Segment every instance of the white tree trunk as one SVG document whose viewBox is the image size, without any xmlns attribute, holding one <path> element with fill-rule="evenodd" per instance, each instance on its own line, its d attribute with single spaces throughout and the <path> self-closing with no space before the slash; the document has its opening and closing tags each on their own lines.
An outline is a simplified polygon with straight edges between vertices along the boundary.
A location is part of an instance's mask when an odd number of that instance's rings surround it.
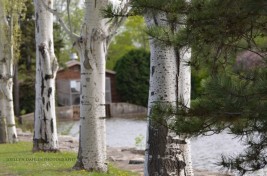
<svg viewBox="0 0 267 176">
<path fill-rule="evenodd" d="M 162 176 L 160 175 L 169 176 L 192 176 L 193 174 L 189 168 L 191 163 L 190 156 L 186 155 L 191 153 L 187 149 L 187 142 L 184 138 L 179 138 L 171 131 L 166 127 L 168 122 L 161 122 L 160 124 L 148 118 L 147 144 L 145 158 L 145 176 Z M 179 99 L 179 80 L 182 80 L 179 76 L 180 72 L 178 71 L 180 68 L 179 53 L 172 47 L 164 46 L 153 39 L 150 39 L 151 60 L 150 65 L 150 83 L 149 92 L 148 115 L 149 118 L 152 113 L 153 107 L 156 103 L 165 103 L 170 104 L 175 107 L 178 106 L 177 102 Z M 145 18 L 148 27 L 156 25 L 166 25 L 166 18 L 164 14 L 157 14 L 156 16 L 151 14 L 146 14 Z"/>
<path fill-rule="evenodd" d="M 3 143 L 7 143 L 8 141 L 7 132 L 6 119 L 3 113 L 4 102 L 3 101 L 2 95 L 0 95 L 0 144 Z"/>
<path fill-rule="evenodd" d="M 81 38 L 77 41 L 75 46 L 79 54 L 81 63 L 81 84 L 80 107 L 80 134 L 79 147 L 78 160 L 75 166 L 78 169 L 85 169 L 89 171 L 95 171 L 106 172 L 107 170 L 106 156 L 105 115 L 105 66 L 106 62 L 105 62 L 107 50 L 108 28 L 107 20 L 103 19 L 100 9 L 106 7 L 109 1 L 105 0 L 93 1 L 95 0 L 85 0 L 86 10 L 83 29 Z"/>
<path fill-rule="evenodd" d="M 33 140 L 34 142 L 33 151 L 58 151 L 58 141 L 56 124 L 55 101 L 55 79 L 58 66 L 57 60 L 54 53 L 53 28 L 53 16 L 43 5 L 40 0 L 35 0 L 34 2 L 36 23 L 36 83 L 35 87 L 36 91 L 35 107 L 34 122 L 34 135 Z M 49 7 L 53 7 L 53 0 L 46 0 L 43 2 L 49 6 Z"/>
<path fill-rule="evenodd" d="M 191 49 L 187 48 L 184 48 L 179 51 L 180 57 L 180 62 L 179 66 L 180 66 L 179 70 L 178 85 L 178 101 L 188 108 L 190 108 L 191 96 L 191 68 L 188 64 L 191 58 Z M 187 138 L 183 140 L 185 140 L 185 144 L 181 144 L 180 149 L 183 151 L 184 155 L 184 161 L 185 159 L 186 166 L 185 170 L 186 176 L 193 176 L 193 171 L 191 157 L 190 143 L 190 139 Z"/>
<path fill-rule="evenodd" d="M 10 22 L 9 26 L 6 18 L 3 0 L 0 0 L 0 94 L 1 94 L 0 98 L 2 98 L 1 112 L 1 116 L 6 119 L 7 131 L 7 135 L 9 143 L 13 143 L 18 141 L 17 136 L 15 124 L 15 120 L 13 102 L 13 97 L 12 93 L 13 87 L 13 64 L 14 60 L 13 55 L 13 30 L 13 24 Z M 11 21 L 13 20 L 11 16 Z"/>
<path fill-rule="evenodd" d="M 57 12 L 46 6 L 49 11 L 57 16 L 62 27 L 70 36 L 70 38 L 74 41 L 74 45 L 80 57 L 81 67 L 80 115 L 80 135 L 78 156 L 77 161 L 74 167 L 76 169 L 85 169 L 89 171 L 95 171 L 106 172 L 107 170 L 106 155 L 106 140 L 105 115 L 106 117 L 105 108 L 105 70 L 107 47 L 110 40 L 114 34 L 114 32 L 122 22 L 124 18 L 123 18 L 116 23 L 108 23 L 108 19 L 103 19 L 101 10 L 107 7 L 107 5 L 111 3 L 115 5 L 118 5 L 120 1 L 108 0 L 85 0 L 85 15 L 84 22 L 82 26 L 82 32 L 81 36 L 74 34 L 64 23 Z M 124 7 L 124 1 L 121 1 L 121 7 Z"/>
</svg>

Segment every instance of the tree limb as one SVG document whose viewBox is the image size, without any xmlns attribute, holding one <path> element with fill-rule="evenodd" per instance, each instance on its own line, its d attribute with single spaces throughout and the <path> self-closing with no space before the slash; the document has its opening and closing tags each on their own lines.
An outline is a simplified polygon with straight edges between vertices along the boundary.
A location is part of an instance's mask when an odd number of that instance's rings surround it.
<svg viewBox="0 0 267 176">
<path fill-rule="evenodd" d="M 110 26 L 109 29 L 109 35 L 107 41 L 107 45 L 108 47 L 111 42 L 111 40 L 116 33 L 117 29 L 124 23 L 128 16 L 128 14 L 131 8 L 130 5 L 130 1 L 128 0 L 126 0 L 121 2 L 119 8 L 118 6 L 117 12 L 118 10 L 120 15 L 114 18 L 117 18 L 117 20 L 114 20 Z M 115 13 L 113 14 L 118 14 L 116 13 Z"/>
<path fill-rule="evenodd" d="M 70 9 L 69 11 L 70 1 L 72 0 L 67 0 L 67 8 L 68 20 L 70 31 L 72 34 L 73 32 L 70 19 Z"/>
<path fill-rule="evenodd" d="M 45 3 L 43 0 L 41 0 L 42 3 L 46 9 L 47 10 L 53 14 L 55 17 L 56 15 L 56 17 L 61 25 L 65 31 L 70 37 L 73 41 L 76 41 L 79 37 L 80 36 L 76 34 L 71 31 L 64 22 L 57 11 L 57 10 L 52 9 L 46 4 Z"/>
</svg>

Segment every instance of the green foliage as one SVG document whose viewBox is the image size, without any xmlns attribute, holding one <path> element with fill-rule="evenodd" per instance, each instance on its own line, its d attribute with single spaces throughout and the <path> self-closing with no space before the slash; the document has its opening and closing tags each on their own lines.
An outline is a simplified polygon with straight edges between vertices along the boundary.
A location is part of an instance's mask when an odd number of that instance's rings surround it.
<svg viewBox="0 0 267 176">
<path fill-rule="evenodd" d="M 13 48 L 9 51 L 12 53 L 11 55 L 13 62 L 17 61 L 19 57 L 20 53 L 19 48 L 21 41 L 21 33 L 19 24 L 21 20 L 24 16 L 23 10 L 25 9 L 25 4 L 26 0 L 8 0 L 10 1 L 5 1 L 5 13 L 7 18 L 6 19 L 8 23 L 8 29 L 6 29 L 6 33 L 9 41 L 10 49 L 11 47 Z"/>
<path fill-rule="evenodd" d="M 205 123 L 201 126 L 195 132 L 202 130 L 202 132 L 208 131 L 219 132 L 224 129 L 228 129 L 228 132 L 240 137 L 242 142 L 248 147 L 243 153 L 234 157 L 224 157 L 220 164 L 226 167 L 230 167 L 239 171 L 241 175 L 249 171 L 253 171 L 258 170 L 266 166 L 265 157 L 266 142 L 267 140 L 266 136 L 267 130 L 266 126 L 267 124 L 266 114 L 267 112 L 266 107 L 267 103 L 266 99 L 267 71 L 265 68 L 236 74 L 226 73 L 212 78 L 207 81 L 205 87 L 205 94 L 197 101 L 192 104 L 191 114 L 197 117 L 198 120 Z M 178 125 L 183 125 L 177 122 L 176 125 L 179 129 Z"/>
<path fill-rule="evenodd" d="M 71 152 L 49 153 L 40 152 L 38 153 L 32 153 L 31 148 L 32 150 L 32 143 L 26 142 L 21 142 L 14 144 L 0 144 L 0 164 L 1 174 L 8 175 L 33 176 L 56 176 L 60 175 L 65 176 L 88 176 L 86 175 L 95 176 L 133 176 L 138 175 L 134 173 L 121 170 L 109 164 L 109 171 L 107 174 L 91 172 L 90 173 L 84 170 L 78 171 L 70 169 L 75 163 L 77 157 L 76 153 Z"/>
<path fill-rule="evenodd" d="M 20 79 L 22 79 L 26 76 L 34 77 L 35 72 L 31 72 L 30 76 L 28 71 L 34 70 L 35 66 L 35 54 L 36 50 L 35 43 L 35 23 L 33 19 L 34 15 L 34 8 L 33 3 L 31 0 L 27 0 L 25 4 L 26 8 L 22 11 L 25 15 L 23 19 L 22 18 L 20 22 L 21 36 L 24 39 L 21 41 L 20 48 L 20 56 L 21 56 L 18 62 L 19 68 L 19 73 Z"/>
<path fill-rule="evenodd" d="M 159 102 L 153 108 L 152 119 L 158 123 L 163 124 L 171 118 L 175 117 L 174 123 L 169 124 L 168 127 L 178 133 L 176 134 L 190 136 L 209 135 L 227 130 L 228 133 L 233 134 L 238 137 L 243 144 L 248 147 L 239 155 L 228 157 L 230 156 L 223 156 L 222 160 L 219 164 L 225 167 L 230 167 L 238 171 L 242 175 L 249 171 L 253 171 L 261 169 L 266 166 L 265 157 L 266 153 L 267 129 L 267 101 L 266 96 L 267 88 L 267 72 L 266 68 L 257 68 L 259 69 L 239 72 L 225 72 L 215 76 L 210 76 L 203 84 L 203 94 L 191 103 L 191 108 L 189 109 L 180 104 L 178 109 L 167 103 Z"/>
<path fill-rule="evenodd" d="M 19 24 L 21 32 L 21 36 L 22 40 L 21 40 L 19 49 L 20 53 L 20 58 L 18 61 L 18 65 L 20 85 L 20 108 L 21 112 L 26 113 L 30 113 L 34 111 L 35 101 L 35 65 L 36 51 L 35 32 L 34 9 L 34 5 L 32 0 L 25 0 L 25 7 L 23 8 L 21 13 L 25 15 L 20 19 Z M 64 47 L 64 42 L 63 44 L 62 36 L 58 35 L 60 29 L 58 24 L 54 24 L 54 43 L 56 57 L 61 55 L 60 49 Z"/>
<path fill-rule="evenodd" d="M 193 100 L 200 96 L 203 92 L 203 87 L 202 85 L 208 77 L 208 73 L 207 69 L 202 68 L 197 70 L 196 69 L 192 69 L 191 82 L 191 99 L 193 99 Z"/>
<path fill-rule="evenodd" d="M 108 51 L 107 68 L 113 70 L 115 66 L 117 61 L 123 56 L 131 50 L 139 48 L 141 48 L 145 50 L 148 50 L 148 45 L 147 36 L 144 30 L 145 26 L 143 17 L 139 16 L 134 16 L 136 17 L 130 17 L 128 18 L 123 26 L 119 28 L 118 33 L 113 40 L 110 45 Z"/>
<path fill-rule="evenodd" d="M 140 136 L 139 134 L 136 138 L 135 136 L 135 146 L 139 148 L 142 148 L 143 146 L 143 144 L 144 136 L 140 134 Z"/>
<path fill-rule="evenodd" d="M 29 77 L 24 80 L 24 81 L 20 83 L 20 110 L 25 114 L 34 112 L 35 104 L 35 77 Z"/>
<path fill-rule="evenodd" d="M 192 57 L 190 63 L 196 74 L 210 75 L 208 79 L 197 78 L 198 85 L 203 85 L 202 92 L 195 101 L 192 102 L 192 108 L 188 109 L 180 103 L 178 109 L 165 102 L 161 102 L 153 108 L 154 120 L 163 125 L 166 125 L 166 120 L 176 116 L 175 123 L 170 124 L 169 128 L 175 130 L 178 134 L 195 135 L 199 135 L 209 133 L 218 133 L 225 129 L 243 139 L 243 142 L 249 147 L 242 154 L 235 157 L 222 157 L 221 165 L 238 171 L 242 175 L 249 171 L 254 171 L 262 168 L 267 165 L 266 158 L 266 135 L 267 131 L 266 116 L 266 89 L 267 71 L 265 65 L 260 68 L 237 72 L 233 68 L 236 61 L 236 57 L 239 52 L 246 51 L 251 51 L 259 55 L 262 60 L 266 62 L 266 42 L 267 36 L 266 29 L 267 15 L 266 1 L 244 0 L 237 1 L 227 0 L 194 0 L 190 1 L 180 0 L 175 1 L 155 0 L 137 0 L 132 2 L 133 12 L 130 14 L 144 14 L 154 16 L 158 14 L 166 14 L 166 23 L 154 26 L 147 29 L 147 33 L 161 44 L 174 46 L 178 50 L 184 47 L 192 47 Z"/>
<path fill-rule="evenodd" d="M 149 83 L 149 53 L 144 50 L 139 49 L 137 50 L 133 50 L 124 55 L 117 63 L 115 67 L 116 75 L 116 82 L 117 88 L 120 93 L 122 100 L 128 102 L 133 103 L 138 105 L 147 106 L 148 97 Z"/>
</svg>

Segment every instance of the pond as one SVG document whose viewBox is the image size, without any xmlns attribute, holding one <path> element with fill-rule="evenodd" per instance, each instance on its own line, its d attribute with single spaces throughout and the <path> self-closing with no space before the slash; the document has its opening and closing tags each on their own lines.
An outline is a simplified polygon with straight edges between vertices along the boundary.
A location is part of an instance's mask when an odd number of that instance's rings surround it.
<svg viewBox="0 0 267 176">
<path fill-rule="evenodd" d="M 142 120 L 129 119 L 117 118 L 111 118 L 106 120 L 107 140 L 107 145 L 111 147 L 135 147 L 135 138 L 139 136 L 141 136 L 145 137 L 146 133 L 146 121 Z M 64 134 L 66 135 L 70 135 L 78 139 L 79 135 L 79 121 L 63 121 L 58 123 L 58 133 Z M 145 145 L 145 140 L 143 140 L 140 145 L 144 147 Z"/>
<path fill-rule="evenodd" d="M 240 153 L 245 147 L 241 144 L 239 140 L 232 135 L 230 135 L 225 132 L 224 133 L 201 137 L 191 139 L 191 147 L 193 166 L 194 168 L 211 170 L 218 171 L 222 168 L 215 164 L 220 160 L 222 154 L 229 154 L 231 155 Z M 147 122 L 144 120 L 129 119 L 119 118 L 111 118 L 106 120 L 107 132 L 107 145 L 111 147 L 136 147 L 136 145 L 143 148 L 145 147 L 145 141 Z M 70 135 L 78 139 L 79 121 L 66 121 L 58 123 L 58 132 L 62 134 Z M 253 176 L 267 176 L 267 172 L 261 171 L 257 174 L 253 173 Z"/>
</svg>

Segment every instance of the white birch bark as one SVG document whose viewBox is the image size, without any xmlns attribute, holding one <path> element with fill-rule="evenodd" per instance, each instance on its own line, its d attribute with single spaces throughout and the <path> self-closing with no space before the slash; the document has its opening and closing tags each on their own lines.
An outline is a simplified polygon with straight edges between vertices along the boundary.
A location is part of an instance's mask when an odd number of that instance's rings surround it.
<svg viewBox="0 0 267 176">
<path fill-rule="evenodd" d="M 167 128 L 167 122 L 159 124 L 151 119 L 148 119 L 147 144 L 145 158 L 145 176 L 162 176 L 160 175 L 169 176 L 192 176 L 193 174 L 189 168 L 191 163 L 190 156 L 185 156 L 191 152 L 187 148 L 186 140 L 177 136 Z M 175 107 L 179 105 L 177 103 L 179 95 L 178 91 L 179 87 L 179 73 L 180 66 L 179 53 L 173 47 L 160 45 L 155 39 L 150 39 L 151 62 L 150 63 L 150 83 L 149 92 L 148 115 L 149 118 L 152 113 L 153 107 L 157 102 L 170 104 Z M 147 13 L 145 17 L 147 26 L 150 27 L 157 25 L 163 26 L 168 25 L 166 22 L 166 18 L 164 14 L 151 15 Z M 188 80 L 187 76 L 185 80 Z"/>
<path fill-rule="evenodd" d="M 81 75 L 80 120 L 80 135 L 78 159 L 75 167 L 80 169 L 82 168 L 91 171 L 95 171 L 106 172 L 107 170 L 106 156 L 105 117 L 105 70 L 107 47 L 107 42 L 109 34 L 107 20 L 102 18 L 100 9 L 105 7 L 109 1 L 105 0 L 93 1 L 95 0 L 85 0 L 86 11 L 82 35 L 79 41 L 76 42 L 76 48 L 79 54 L 81 63 Z"/>
<path fill-rule="evenodd" d="M 178 85 L 178 101 L 188 108 L 190 108 L 191 98 L 191 67 L 187 64 L 190 62 L 191 58 L 191 48 L 185 47 L 179 51 L 180 57 L 180 62 L 179 66 L 180 66 L 179 70 Z M 184 159 L 186 164 L 185 173 L 187 175 L 192 176 L 194 175 L 193 170 L 191 156 L 191 150 L 190 139 L 188 138 L 184 138 L 186 144 L 182 144 L 180 147 L 184 154 Z M 187 4 L 191 2 L 191 0 L 186 0 Z"/>
<path fill-rule="evenodd" d="M 54 53 L 53 28 L 53 16 L 43 5 L 40 0 L 35 0 L 34 2 L 36 23 L 36 82 L 35 86 L 36 92 L 35 104 L 34 125 L 34 135 L 33 139 L 34 143 L 33 147 L 33 151 L 58 151 L 58 141 L 56 124 L 55 101 L 55 79 L 58 66 L 57 60 Z M 43 2 L 49 6 L 49 7 L 53 7 L 53 0 L 46 0 Z"/>
<path fill-rule="evenodd" d="M 179 51 L 180 57 L 180 62 L 179 66 L 180 66 L 179 70 L 178 85 L 178 101 L 182 103 L 182 105 L 188 107 L 186 108 L 190 108 L 191 96 L 191 68 L 188 64 L 191 58 L 191 49 L 189 48 L 184 47 Z M 193 170 L 191 158 L 190 139 L 188 138 L 184 138 L 185 142 L 185 144 L 181 144 L 180 149 L 183 151 L 184 155 L 184 159 L 186 164 L 185 171 L 186 175 L 193 176 Z"/>
<path fill-rule="evenodd" d="M 57 12 L 48 7 L 47 8 L 50 12 L 57 16 L 58 20 L 63 28 L 73 41 L 75 49 L 76 49 L 79 55 L 81 64 L 81 78 L 80 111 L 80 131 L 79 148 L 77 161 L 74 167 L 76 169 L 84 169 L 90 171 L 107 172 L 106 153 L 106 138 L 105 115 L 106 117 L 105 108 L 105 74 L 107 47 L 114 33 L 123 21 L 123 18 L 115 23 L 108 23 L 108 19 L 103 19 L 101 12 L 101 9 L 105 8 L 109 4 L 119 5 L 118 1 L 110 0 L 85 0 L 85 16 L 81 31 L 82 31 L 81 36 L 74 34 L 66 25 L 62 20 Z M 120 1 L 121 7 L 126 7 L 124 1 Z M 127 8 L 123 9 L 127 11 Z"/>
<path fill-rule="evenodd" d="M 1 108 L 5 106 L 4 105 L 3 99 L 1 94 L 0 96 L 0 144 L 3 143 L 7 143 L 8 141 L 7 132 L 6 119 L 3 113 L 3 108 Z"/>
<path fill-rule="evenodd" d="M 4 74 L 2 77 L 2 75 L 4 71 L 3 61 L 6 56 L 5 55 L 6 51 L 5 50 L 6 38 L 7 24 L 6 24 L 4 8 L 3 0 L 0 0 L 0 72 L 1 76 L 0 81 L 1 86 L 0 97 L 0 130 L 1 128 L 0 134 L 1 134 L 0 138 L 0 142 L 3 143 L 7 143 L 8 140 L 7 135 L 7 130 L 5 113 L 4 107 L 5 109 L 4 95 L 2 90 L 3 80 L 2 81 Z"/>
<path fill-rule="evenodd" d="M 5 13 L 4 4 L 3 0 L 0 0 L 0 90 L 2 101 L 1 112 L 1 116 L 6 119 L 6 126 L 7 132 L 8 142 L 11 143 L 17 142 L 17 134 L 15 124 L 15 120 L 13 102 L 13 97 L 12 93 L 13 87 L 13 64 L 14 60 L 13 55 L 13 33 L 12 35 L 13 25 L 12 21 L 13 19 L 11 15 L 11 20 L 9 25 L 7 21 Z"/>
</svg>

